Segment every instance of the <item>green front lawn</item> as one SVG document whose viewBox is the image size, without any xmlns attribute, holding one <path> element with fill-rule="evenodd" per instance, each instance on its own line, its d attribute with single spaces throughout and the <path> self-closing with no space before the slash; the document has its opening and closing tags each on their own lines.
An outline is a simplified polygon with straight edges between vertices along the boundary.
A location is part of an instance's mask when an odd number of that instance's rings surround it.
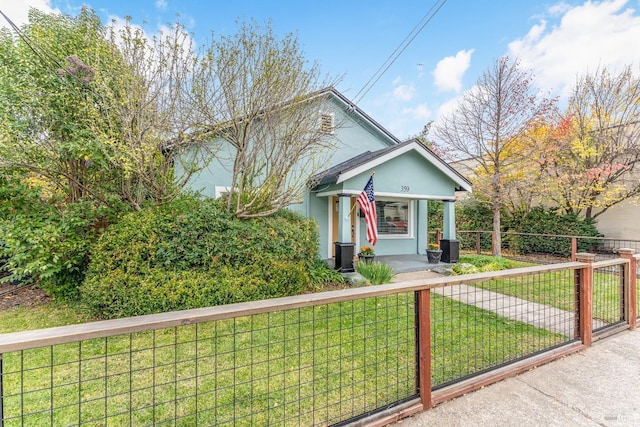
<svg viewBox="0 0 640 427">
<path fill-rule="evenodd" d="M 239 423 L 244 424 L 328 424 L 374 409 L 415 394 L 415 341 L 413 293 L 408 293 L 199 324 L 4 354 L 5 426 L 22 425 L 21 413 L 25 413 L 24 425 L 88 423 L 92 425 L 130 423 L 138 425 L 170 420 L 178 425 Z M 564 337 L 433 294 L 432 305 L 432 376 L 434 387 L 558 344 Z M 5 331 L 21 329 L 18 325 L 40 327 L 81 322 L 87 317 L 75 307 L 50 304 L 33 310 L 18 309 L 0 314 L 0 329 Z"/>
<path fill-rule="evenodd" d="M 28 330 L 39 329 L 89 322 L 95 320 L 91 315 L 86 308 L 79 304 L 67 303 L 59 303 L 54 301 L 46 304 L 30 307 L 23 306 L 6 310 L 0 311 L 0 333 L 8 333 Z"/>
</svg>

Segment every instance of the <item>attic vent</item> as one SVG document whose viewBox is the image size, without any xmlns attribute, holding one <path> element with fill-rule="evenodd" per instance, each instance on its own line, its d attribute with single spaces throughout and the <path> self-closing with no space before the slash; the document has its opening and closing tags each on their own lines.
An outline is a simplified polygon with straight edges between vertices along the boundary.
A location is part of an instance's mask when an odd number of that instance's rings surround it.
<svg viewBox="0 0 640 427">
<path fill-rule="evenodd" d="M 334 132 L 334 114 L 332 113 L 327 113 L 321 112 L 320 115 L 320 129 L 322 133 L 329 134 L 333 134 Z"/>
</svg>

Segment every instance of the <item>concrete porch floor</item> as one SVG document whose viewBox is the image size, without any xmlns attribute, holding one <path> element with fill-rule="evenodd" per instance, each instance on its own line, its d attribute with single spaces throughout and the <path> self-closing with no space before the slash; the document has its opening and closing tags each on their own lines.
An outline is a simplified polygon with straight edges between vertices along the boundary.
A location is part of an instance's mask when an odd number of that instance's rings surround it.
<svg viewBox="0 0 640 427">
<path fill-rule="evenodd" d="M 396 273 L 406 273 L 419 271 L 432 270 L 437 267 L 445 268 L 451 265 L 446 263 L 441 262 L 437 264 L 430 264 L 427 260 L 427 255 L 413 254 L 415 255 L 400 255 L 380 256 L 376 255 L 375 260 L 389 265 L 393 267 Z M 332 259 L 326 260 L 333 269 L 334 264 L 334 260 Z"/>
<path fill-rule="evenodd" d="M 381 256 L 376 256 L 375 260 L 385 263 L 394 267 L 396 273 L 403 273 L 427 270 L 431 270 L 437 267 L 444 268 L 449 267 L 451 264 L 441 262 L 437 264 L 430 264 L 427 260 L 427 255 L 420 255 L 416 254 L 414 255 L 403 255 Z"/>
</svg>

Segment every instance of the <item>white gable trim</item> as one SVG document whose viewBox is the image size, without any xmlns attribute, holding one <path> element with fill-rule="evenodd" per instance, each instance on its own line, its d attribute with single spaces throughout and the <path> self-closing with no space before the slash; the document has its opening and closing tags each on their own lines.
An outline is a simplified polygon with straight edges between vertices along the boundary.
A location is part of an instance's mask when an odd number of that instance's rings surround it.
<svg viewBox="0 0 640 427">
<path fill-rule="evenodd" d="M 407 199 L 418 200 L 427 200 L 450 201 L 456 201 L 456 197 L 454 196 L 449 197 L 437 195 L 414 194 L 406 193 L 381 192 L 375 191 L 375 197 L 395 198 L 403 200 Z M 316 197 L 325 197 L 337 195 L 348 195 L 359 196 L 362 191 L 348 190 L 339 190 L 338 189 L 329 191 L 316 193 Z"/>
<path fill-rule="evenodd" d="M 467 182 L 462 179 L 437 157 L 427 150 L 417 142 L 412 142 L 402 147 L 395 150 L 393 150 L 386 154 L 376 158 L 360 166 L 340 174 L 335 183 L 340 183 L 363 173 L 392 159 L 408 152 L 414 150 L 421 155 L 434 166 L 462 188 L 468 192 L 472 192 L 472 188 Z"/>
</svg>

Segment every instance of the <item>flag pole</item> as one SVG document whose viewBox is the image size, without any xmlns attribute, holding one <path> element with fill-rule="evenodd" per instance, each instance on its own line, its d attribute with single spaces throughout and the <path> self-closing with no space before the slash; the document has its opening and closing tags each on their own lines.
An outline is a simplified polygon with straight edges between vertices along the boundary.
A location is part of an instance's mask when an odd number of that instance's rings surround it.
<svg viewBox="0 0 640 427">
<path fill-rule="evenodd" d="M 353 213 L 357 205 L 358 204 L 354 204 L 350 211 L 346 217 L 347 218 L 349 218 Z M 375 171 L 371 173 L 370 178 L 374 176 L 375 175 Z"/>
</svg>

